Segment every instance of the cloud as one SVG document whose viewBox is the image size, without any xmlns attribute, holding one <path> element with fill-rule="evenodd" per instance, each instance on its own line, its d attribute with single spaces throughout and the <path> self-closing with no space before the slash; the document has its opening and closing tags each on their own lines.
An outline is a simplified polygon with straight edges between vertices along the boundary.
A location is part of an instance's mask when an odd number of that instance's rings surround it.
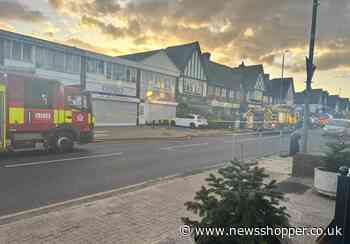
<svg viewBox="0 0 350 244">
<path fill-rule="evenodd" d="M 65 3 L 65 0 L 49 0 L 49 4 L 56 9 L 62 9 Z"/>
<path fill-rule="evenodd" d="M 54 8 L 60 11 L 63 10 L 70 12 L 72 12 L 76 14 L 79 13 L 82 15 L 101 16 L 116 14 L 121 8 L 120 3 L 116 0 L 95 0 L 91 1 L 77 0 L 49 0 L 50 5 Z"/>
<path fill-rule="evenodd" d="M 0 1 L 0 19 L 8 21 L 9 20 L 16 20 L 34 22 L 41 22 L 46 21 L 47 18 L 44 16 L 42 12 L 34 10 L 29 9 L 28 6 L 22 4 L 16 1 Z"/>
<path fill-rule="evenodd" d="M 67 45 L 71 45 L 84 49 L 91 51 L 96 52 L 113 55 L 117 55 L 121 53 L 120 52 L 118 49 L 109 49 L 92 45 L 88 43 L 83 41 L 80 39 L 75 37 L 71 37 L 64 41 Z"/>
<path fill-rule="evenodd" d="M 305 71 L 305 57 L 308 51 L 307 49 L 310 29 L 312 2 L 303 0 L 170 0 L 92 0 L 88 1 L 78 0 L 50 0 L 51 5 L 58 9 L 62 9 L 79 16 L 82 24 L 91 28 L 97 29 L 105 36 L 112 39 L 127 38 L 133 42 L 136 50 L 141 51 L 151 48 L 161 48 L 166 46 L 188 42 L 199 41 L 204 50 L 213 52 L 213 56 L 230 64 L 238 64 L 242 56 L 254 63 L 260 62 L 279 67 L 278 58 L 283 50 L 290 49 L 294 58 L 288 61 L 287 68 L 293 71 Z M 328 49 L 329 53 L 320 55 L 317 59 L 319 69 L 325 70 L 340 67 L 348 67 L 349 53 L 343 48 L 350 46 L 350 33 L 347 28 L 350 24 L 350 2 L 346 0 L 337 0 L 337 5 L 331 0 L 322 0 L 320 7 L 318 22 L 318 36 L 316 49 Z M 299 52 L 294 52 L 297 48 Z"/>
<path fill-rule="evenodd" d="M 96 18 L 87 16 L 83 16 L 81 19 L 81 24 L 85 26 L 96 28 L 97 28 L 104 34 L 116 39 L 124 37 L 124 32 L 125 30 L 114 25 L 109 23 L 110 24 L 107 24 L 101 21 Z"/>
</svg>

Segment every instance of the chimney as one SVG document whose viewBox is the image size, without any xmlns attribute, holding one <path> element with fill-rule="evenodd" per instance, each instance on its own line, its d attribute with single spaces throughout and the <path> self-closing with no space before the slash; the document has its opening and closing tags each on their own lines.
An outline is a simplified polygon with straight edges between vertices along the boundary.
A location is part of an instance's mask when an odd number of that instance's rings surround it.
<svg viewBox="0 0 350 244">
<path fill-rule="evenodd" d="M 242 62 L 239 66 L 239 68 L 245 67 L 245 64 L 243 60 Z"/>
<path fill-rule="evenodd" d="M 203 53 L 202 56 L 206 61 L 210 61 L 211 55 L 211 53 L 207 52 L 205 53 Z"/>
</svg>

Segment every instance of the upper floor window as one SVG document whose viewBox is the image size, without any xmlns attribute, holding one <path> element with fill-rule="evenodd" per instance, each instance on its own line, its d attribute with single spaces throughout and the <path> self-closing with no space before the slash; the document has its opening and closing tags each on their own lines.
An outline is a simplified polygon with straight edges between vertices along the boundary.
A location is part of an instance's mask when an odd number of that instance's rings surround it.
<svg viewBox="0 0 350 244">
<path fill-rule="evenodd" d="M 22 58 L 22 47 L 21 42 L 17 41 L 13 41 L 12 50 L 12 59 L 17 60 L 21 60 Z"/>
<path fill-rule="evenodd" d="M 23 61 L 30 62 L 34 61 L 33 60 L 33 46 L 29 44 L 24 43 L 23 46 Z"/>
<path fill-rule="evenodd" d="M 94 58 L 88 58 L 87 61 L 87 72 L 91 73 L 104 74 L 104 61 L 98 60 Z"/>
</svg>

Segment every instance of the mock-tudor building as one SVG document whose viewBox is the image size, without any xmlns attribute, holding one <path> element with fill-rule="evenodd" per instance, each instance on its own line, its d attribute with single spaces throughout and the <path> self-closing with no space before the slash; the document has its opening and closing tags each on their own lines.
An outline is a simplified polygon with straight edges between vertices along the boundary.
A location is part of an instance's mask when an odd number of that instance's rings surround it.
<svg viewBox="0 0 350 244">
<path fill-rule="evenodd" d="M 209 104 L 211 108 L 212 113 L 219 117 L 232 120 L 239 118 L 239 113 L 241 93 L 241 88 L 242 74 L 238 72 L 230 67 L 211 61 L 209 53 L 204 53 L 202 57 L 204 63 L 208 81 L 208 93 L 207 95 Z"/>
<path fill-rule="evenodd" d="M 263 65 L 258 65 L 246 66 L 243 61 L 239 67 L 235 69 L 242 74 L 242 87 L 241 112 L 246 112 L 249 108 L 262 109 L 263 107 L 263 99 L 265 91 L 265 82 Z"/>
<path fill-rule="evenodd" d="M 294 79 L 292 78 L 276 78 L 278 79 L 274 79 L 270 80 L 269 88 L 272 94 L 272 104 L 276 105 L 279 104 L 287 105 L 291 107 L 294 106 L 294 95 L 295 97 Z"/>
</svg>

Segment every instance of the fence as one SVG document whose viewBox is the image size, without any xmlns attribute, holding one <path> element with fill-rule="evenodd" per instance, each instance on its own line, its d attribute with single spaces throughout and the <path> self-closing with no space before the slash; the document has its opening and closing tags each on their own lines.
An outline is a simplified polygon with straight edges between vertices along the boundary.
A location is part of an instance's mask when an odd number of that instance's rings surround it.
<svg viewBox="0 0 350 244">
<path fill-rule="evenodd" d="M 232 159 L 236 159 L 243 160 L 260 157 L 277 154 L 280 155 L 285 155 L 289 154 L 290 137 L 290 133 L 282 131 L 273 131 L 269 132 L 261 132 L 238 134 L 233 134 L 232 141 Z"/>
</svg>

